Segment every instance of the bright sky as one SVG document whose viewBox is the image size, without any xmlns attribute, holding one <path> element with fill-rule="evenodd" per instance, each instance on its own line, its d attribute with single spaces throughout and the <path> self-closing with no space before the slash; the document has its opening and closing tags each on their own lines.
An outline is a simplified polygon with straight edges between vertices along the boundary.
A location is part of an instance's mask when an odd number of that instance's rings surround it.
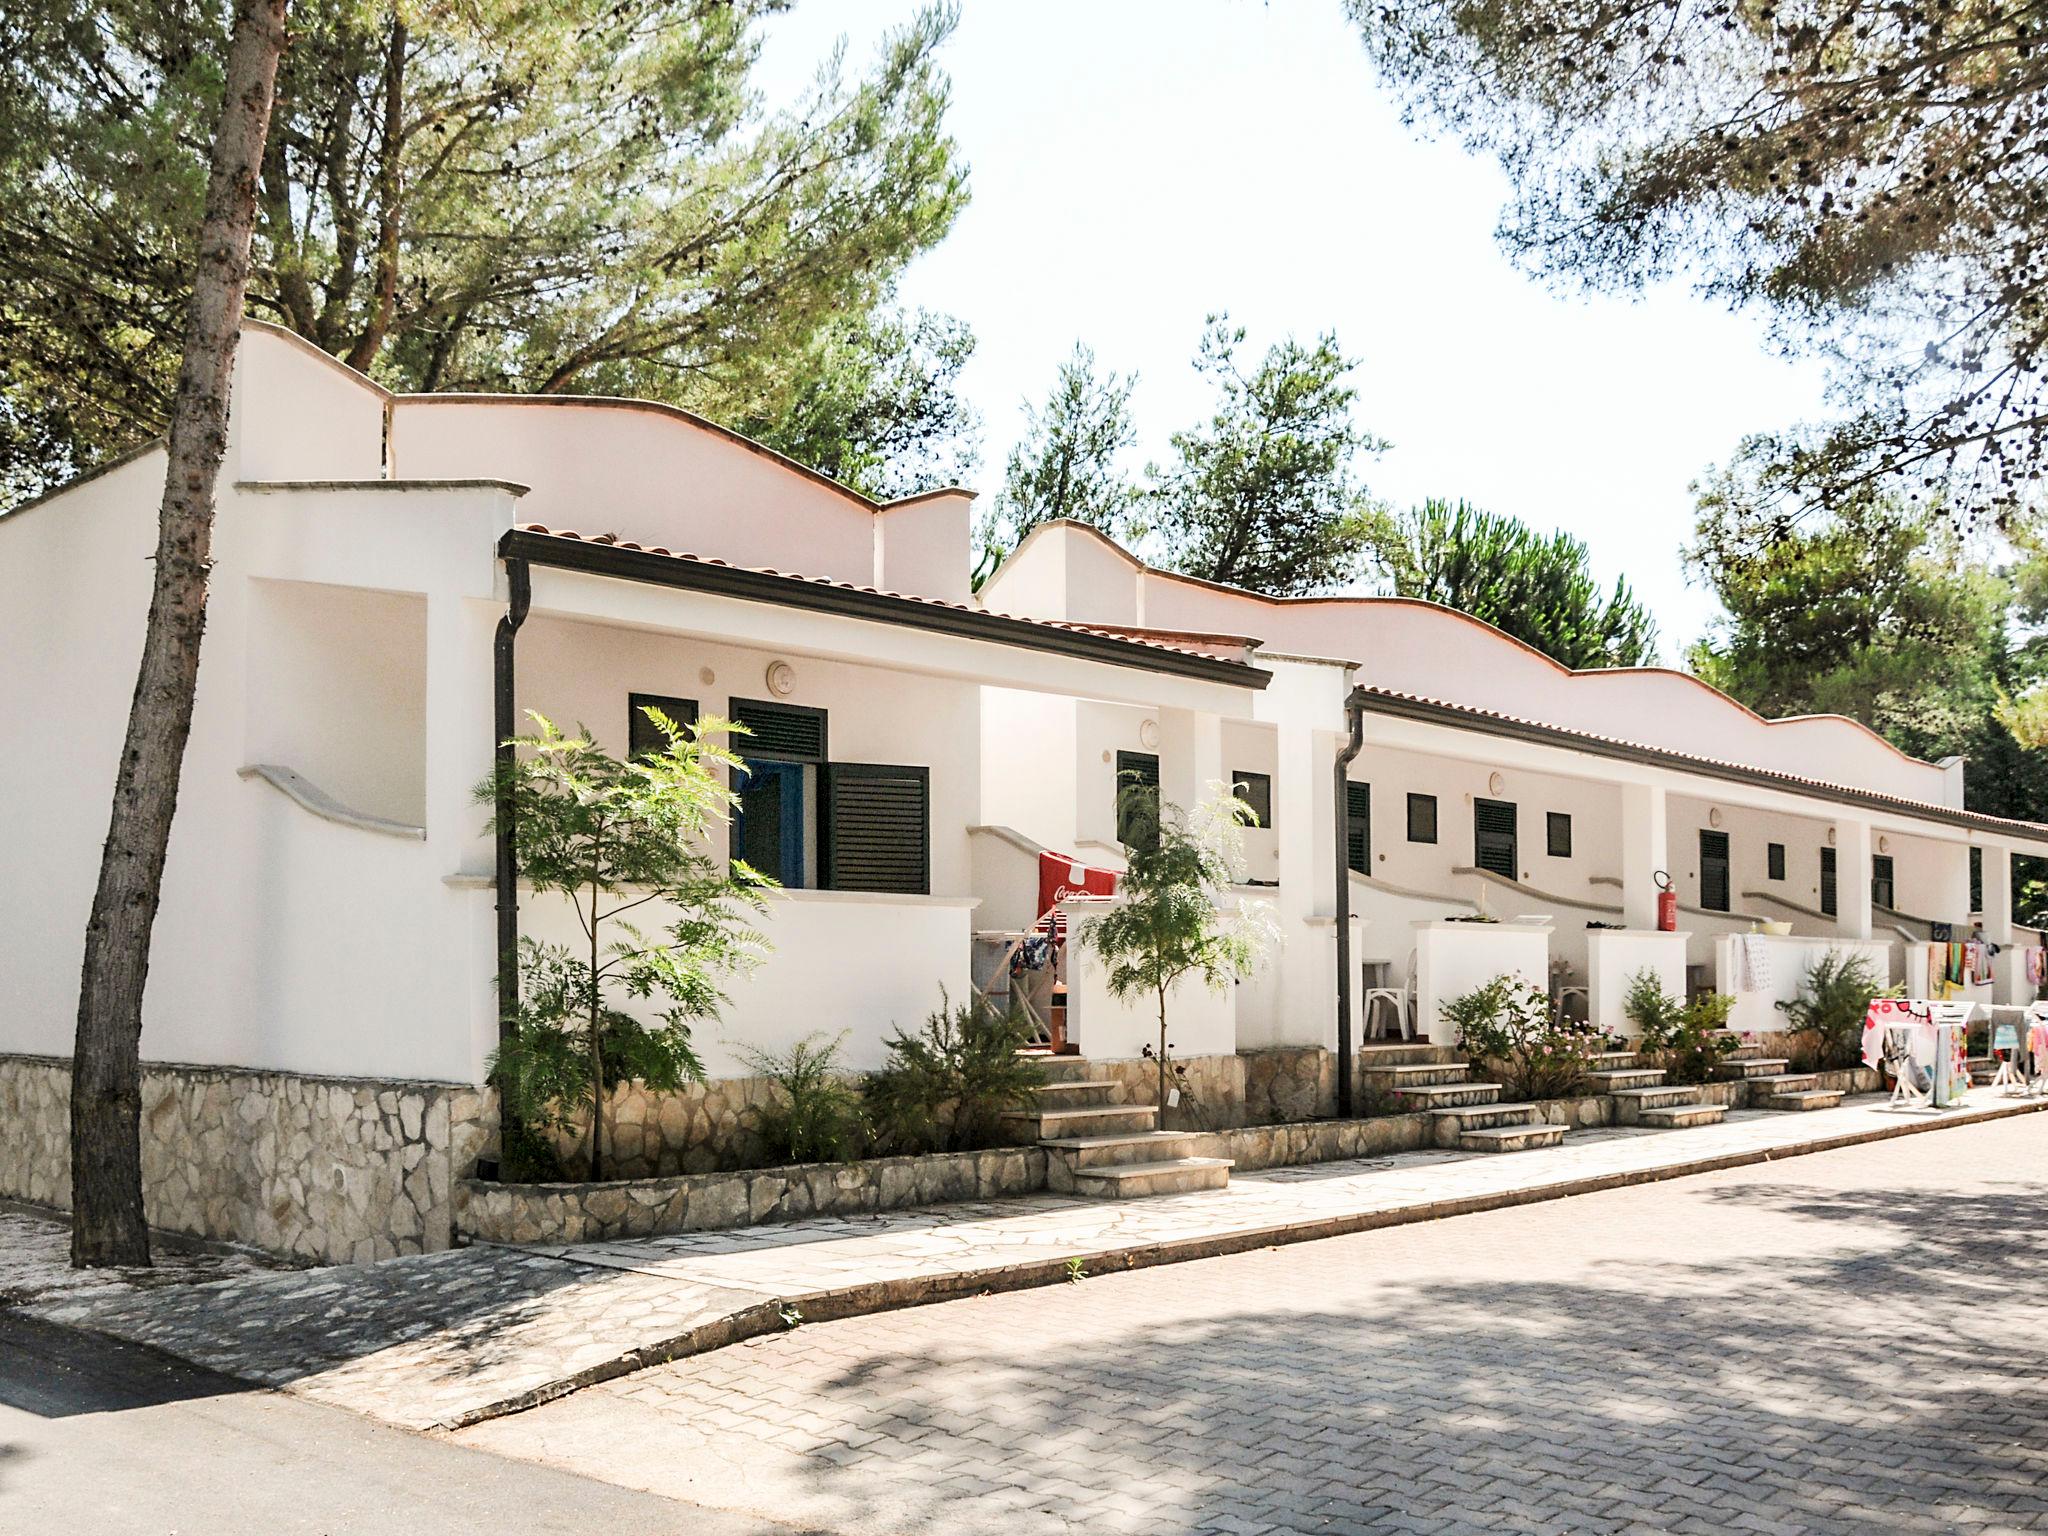
<svg viewBox="0 0 2048 1536">
<path fill-rule="evenodd" d="M 1086 339 L 1104 367 L 1138 374 L 1139 463 L 1166 455 L 1168 433 L 1207 416 L 1208 394 L 1189 366 L 1206 312 L 1227 308 L 1258 351 L 1277 336 L 1335 330 L 1348 356 L 1360 358 L 1358 420 L 1394 447 L 1364 467 L 1371 490 L 1401 507 L 1431 495 L 1462 497 L 1546 529 L 1562 525 L 1587 540 L 1604 581 L 1624 574 L 1654 612 L 1672 660 L 1715 613 L 1709 595 L 1685 584 L 1678 549 L 1691 530 L 1690 482 L 1745 434 L 1823 415 L 1819 368 L 1776 358 L 1755 316 L 1735 315 L 1674 287 L 1637 300 L 1552 292 L 1511 265 L 1492 236 L 1507 188 L 1496 164 L 1405 130 L 1334 0 L 970 0 L 944 56 L 956 89 L 950 122 L 971 166 L 972 203 L 946 242 L 907 273 L 905 301 L 964 317 L 980 339 L 963 384 L 986 423 L 978 490 L 993 495 L 1026 398 L 1041 400 L 1075 339 Z M 871 57 L 875 39 L 913 13 L 915 0 L 810 0 L 774 23 L 761 77 L 774 102 L 788 101 L 842 34 L 854 65 Z"/>
</svg>

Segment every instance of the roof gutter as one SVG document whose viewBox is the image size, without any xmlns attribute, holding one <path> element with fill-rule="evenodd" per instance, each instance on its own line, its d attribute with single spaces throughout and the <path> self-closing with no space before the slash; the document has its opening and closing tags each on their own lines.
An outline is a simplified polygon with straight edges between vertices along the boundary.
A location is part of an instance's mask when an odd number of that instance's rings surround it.
<svg viewBox="0 0 2048 1536">
<path fill-rule="evenodd" d="M 912 598 L 605 544 L 513 528 L 501 537 L 497 551 L 502 558 L 561 569 L 911 628 L 1085 660 L 1255 690 L 1267 688 L 1272 674 L 1248 663 L 1181 652 L 1118 637 Z"/>
<path fill-rule="evenodd" d="M 1454 729 L 1551 746 L 1696 776 L 1750 785 L 1914 819 L 1942 823 L 2003 838 L 2048 843 L 2048 827 L 1903 799 L 1848 786 L 1828 785 L 1779 772 L 1698 758 L 1682 753 L 1430 701 L 1404 698 L 1365 688 L 1365 706 L 1371 713 L 1441 725 Z"/>
<path fill-rule="evenodd" d="M 1350 870 L 1348 862 L 1349 766 L 1362 750 L 1366 690 L 1355 685 L 1346 696 L 1347 741 L 1334 760 L 1334 865 L 1336 873 L 1335 936 L 1336 951 L 1337 1063 L 1337 1113 L 1340 1118 L 1350 1118 L 1353 1112 L 1352 1011 L 1352 971 L 1350 929 Z"/>
</svg>

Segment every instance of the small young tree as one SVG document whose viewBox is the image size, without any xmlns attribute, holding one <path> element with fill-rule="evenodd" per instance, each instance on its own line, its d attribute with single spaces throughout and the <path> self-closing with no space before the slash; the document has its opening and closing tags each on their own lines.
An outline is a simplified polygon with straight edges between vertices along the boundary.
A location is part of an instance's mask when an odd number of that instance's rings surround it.
<svg viewBox="0 0 2048 1536">
<path fill-rule="evenodd" d="M 1106 964 L 1108 990 L 1121 1001 L 1151 996 L 1156 1002 L 1159 1034 L 1157 1102 L 1163 1114 L 1167 1101 L 1168 995 L 1179 982 L 1194 975 L 1216 991 L 1255 970 L 1275 936 L 1269 911 L 1230 894 L 1242 866 L 1240 828 L 1257 820 L 1248 806 L 1236 796 L 1221 792 L 1190 814 L 1180 807 L 1162 804 L 1149 786 L 1130 785 L 1122 792 L 1124 820 L 1157 827 L 1156 834 L 1127 845 L 1128 869 L 1119 881 L 1119 904 L 1081 926 L 1080 941 Z"/>
<path fill-rule="evenodd" d="M 723 978 L 758 963 L 767 941 L 749 920 L 763 911 L 769 881 L 735 859 L 729 875 L 705 849 L 707 831 L 728 817 L 737 797 L 713 775 L 715 765 L 742 766 L 720 739 L 732 726 L 712 719 L 686 729 L 651 707 L 645 710 L 666 744 L 623 763 L 581 734 L 569 736 L 535 713 L 535 734 L 517 739 L 520 754 L 507 773 L 518 830 L 520 871 L 536 892 L 568 896 L 585 936 L 584 950 L 522 939 L 524 985 L 514 1029 L 490 1060 L 508 1115 L 551 1129 L 566 1129 L 587 1108 L 589 1120 L 589 1177 L 603 1177 L 603 1113 L 608 1090 L 622 1081 L 640 1081 L 656 1091 L 673 1091 L 705 1075 L 690 1038 L 691 1021 L 716 1018 L 724 1001 Z M 622 919 L 627 912 L 658 902 L 670 911 L 664 933 L 650 933 Z M 663 1000 L 652 1028 L 617 1005 L 620 998 Z M 478 789 L 479 800 L 495 800 L 496 779 Z"/>
</svg>

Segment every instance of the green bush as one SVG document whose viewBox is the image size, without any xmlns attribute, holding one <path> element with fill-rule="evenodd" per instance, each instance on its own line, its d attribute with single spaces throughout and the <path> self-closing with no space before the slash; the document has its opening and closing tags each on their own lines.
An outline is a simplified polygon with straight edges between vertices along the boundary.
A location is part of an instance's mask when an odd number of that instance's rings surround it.
<svg viewBox="0 0 2048 1536">
<path fill-rule="evenodd" d="M 780 1053 L 746 1048 L 740 1053 L 757 1074 L 772 1080 L 777 1093 L 759 1114 L 758 1129 L 767 1159 L 780 1164 L 851 1160 L 858 1155 L 863 1141 L 862 1106 L 857 1090 L 842 1072 L 839 1057 L 845 1033 L 829 1038 L 820 1033 L 809 1034 Z"/>
<path fill-rule="evenodd" d="M 1646 969 L 1633 976 L 1623 1012 L 1638 1028 L 1640 1050 L 1653 1065 L 1663 1068 L 1670 1083 L 1684 1085 L 1704 1083 L 1713 1078 L 1715 1068 L 1737 1048 L 1737 1040 L 1723 1032 L 1735 999 L 1725 994 L 1704 994 L 1682 1002 L 1665 992 L 1654 973 Z"/>
<path fill-rule="evenodd" d="M 1584 1088 L 1593 1057 L 1605 1047 L 1601 1033 L 1589 1024 L 1556 1016 L 1548 992 L 1516 976 L 1502 975 L 1441 1006 L 1444 1014 L 1456 1027 L 1458 1045 L 1480 1069 L 1497 1077 L 1506 1096 L 1519 1099 L 1564 1098 Z"/>
<path fill-rule="evenodd" d="M 1830 951 L 1808 970 L 1801 993 L 1791 1001 L 1780 1001 L 1776 1006 L 1788 1016 L 1793 1062 L 1801 1070 L 1839 1070 L 1860 1065 L 1862 1026 L 1871 1000 L 1883 990 L 1865 958 Z"/>
<path fill-rule="evenodd" d="M 1031 1023 L 1018 1011 L 1003 1012 L 979 998 L 956 1006 L 946 998 L 916 1034 L 898 1029 L 887 1042 L 889 1061 L 866 1079 L 865 1099 L 876 1134 L 890 1152 L 969 1151 L 997 1143 L 1002 1113 L 1029 1107 L 1046 1077 L 1043 1067 L 1018 1053 L 1032 1040 Z"/>
</svg>

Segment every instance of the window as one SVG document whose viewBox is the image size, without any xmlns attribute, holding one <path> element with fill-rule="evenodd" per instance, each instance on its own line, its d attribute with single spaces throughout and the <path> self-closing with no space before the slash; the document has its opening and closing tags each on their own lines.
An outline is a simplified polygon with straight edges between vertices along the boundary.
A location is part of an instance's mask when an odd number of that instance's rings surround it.
<svg viewBox="0 0 2048 1536">
<path fill-rule="evenodd" d="M 750 763 L 757 757 L 822 764 L 827 756 L 827 713 L 823 709 L 772 702 L 733 698 L 731 704 L 733 722 L 745 728 L 745 734 L 736 733 L 731 744 L 734 751 Z"/>
<path fill-rule="evenodd" d="M 695 700 L 677 697 L 634 693 L 629 695 L 628 745 L 630 757 L 636 759 L 666 748 L 666 739 L 643 711 L 649 707 L 659 710 L 679 726 L 693 726 L 698 717 L 698 706 Z"/>
<path fill-rule="evenodd" d="M 821 814 L 824 829 L 821 884 L 829 890 L 930 894 L 929 768 L 851 763 L 829 763 L 823 768 Z"/>
<path fill-rule="evenodd" d="M 1511 880 L 1518 879 L 1517 808 L 1514 803 L 1474 799 L 1474 862 L 1479 868 Z"/>
<path fill-rule="evenodd" d="M 1704 910 L 1722 912 L 1730 911 L 1730 849 L 1728 833 L 1703 829 L 1699 832 L 1699 868 L 1700 905 Z"/>
<path fill-rule="evenodd" d="M 1247 771 L 1238 771 L 1233 776 L 1233 792 L 1237 798 L 1249 807 L 1256 819 L 1256 825 L 1262 828 L 1272 828 L 1272 800 L 1270 775 Z"/>
<path fill-rule="evenodd" d="M 1888 855 L 1872 855 L 1871 897 L 1873 905 L 1889 909 L 1895 908 L 1894 859 Z"/>
<path fill-rule="evenodd" d="M 1774 881 L 1783 881 L 1786 877 L 1785 873 L 1786 867 L 1785 846 L 1780 843 L 1768 843 L 1767 848 L 1767 877 Z"/>
<path fill-rule="evenodd" d="M 1127 848 L 1156 846 L 1158 834 L 1159 759 L 1156 754 L 1120 751 L 1115 755 L 1117 837 Z"/>
<path fill-rule="evenodd" d="M 1346 806 L 1347 864 L 1351 870 L 1360 873 L 1371 873 L 1370 786 L 1364 783 L 1348 782 L 1346 788 Z"/>
<path fill-rule="evenodd" d="M 732 699 L 734 721 L 747 727 L 748 734 L 735 736 L 733 745 L 747 766 L 734 772 L 733 783 L 738 799 L 731 824 L 731 845 L 735 856 L 792 890 L 817 884 L 817 827 L 818 775 L 825 758 L 827 718 L 824 710 L 762 701 Z"/>
<path fill-rule="evenodd" d="M 1835 916 L 1838 908 L 1837 891 L 1836 849 L 1825 847 L 1820 850 L 1820 907 L 1824 915 Z"/>
<path fill-rule="evenodd" d="M 1570 814 L 1554 812 L 1547 813 L 1547 852 L 1550 857 L 1569 859 L 1572 855 L 1572 820 Z"/>
<path fill-rule="evenodd" d="M 1973 846 L 1969 851 L 1970 872 L 1969 876 L 1970 890 L 1969 903 L 1971 913 L 1980 913 L 1983 909 L 1983 848 Z"/>
<path fill-rule="evenodd" d="M 1410 793 L 1407 797 L 1407 835 L 1410 842 L 1435 844 L 1438 840 L 1437 827 L 1437 798 L 1432 795 Z"/>
</svg>

